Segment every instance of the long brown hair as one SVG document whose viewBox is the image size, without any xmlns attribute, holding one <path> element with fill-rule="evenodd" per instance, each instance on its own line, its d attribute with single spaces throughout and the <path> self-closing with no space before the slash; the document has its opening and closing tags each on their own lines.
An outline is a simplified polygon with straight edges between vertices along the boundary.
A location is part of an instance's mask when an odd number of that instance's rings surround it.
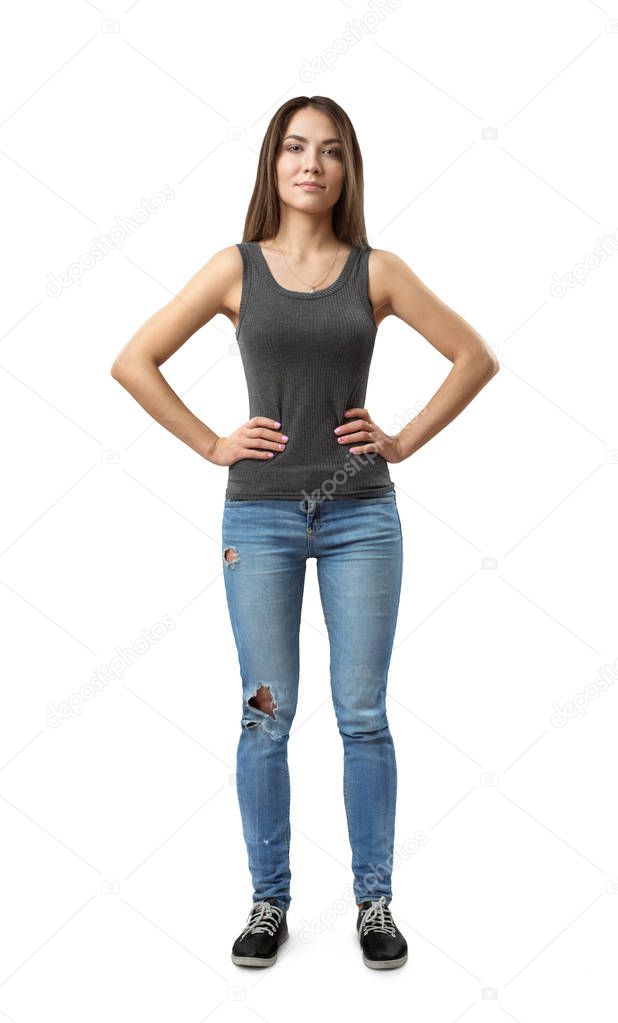
<svg viewBox="0 0 618 1023">
<path fill-rule="evenodd" d="M 332 98 L 321 96 L 300 96 L 288 100 L 276 111 L 269 124 L 261 146 L 255 183 L 244 224 L 243 242 L 275 238 L 280 226 L 280 203 L 277 187 L 276 162 L 281 142 L 285 136 L 289 122 L 296 111 L 308 107 L 319 109 L 333 119 L 342 142 L 342 158 L 344 171 L 341 195 L 332 210 L 333 231 L 338 239 L 353 246 L 368 246 L 364 217 L 364 184 L 362 156 L 353 125 L 346 112 Z"/>
</svg>

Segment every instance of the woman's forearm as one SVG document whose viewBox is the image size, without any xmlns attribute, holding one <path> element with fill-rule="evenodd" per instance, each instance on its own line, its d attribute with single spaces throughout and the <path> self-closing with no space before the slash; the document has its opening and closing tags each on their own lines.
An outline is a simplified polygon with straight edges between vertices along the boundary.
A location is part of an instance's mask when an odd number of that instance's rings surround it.
<svg viewBox="0 0 618 1023">
<path fill-rule="evenodd" d="M 441 386 L 421 412 L 404 427 L 397 435 L 403 459 L 407 458 L 419 449 L 454 419 L 460 413 L 499 370 L 499 364 L 494 355 L 481 354 L 472 358 L 455 360 L 451 370 Z"/>
<path fill-rule="evenodd" d="M 125 360 L 112 366 L 111 374 L 156 421 L 207 460 L 219 436 L 193 414 L 181 400 L 165 379 L 157 365 L 149 360 Z"/>
</svg>

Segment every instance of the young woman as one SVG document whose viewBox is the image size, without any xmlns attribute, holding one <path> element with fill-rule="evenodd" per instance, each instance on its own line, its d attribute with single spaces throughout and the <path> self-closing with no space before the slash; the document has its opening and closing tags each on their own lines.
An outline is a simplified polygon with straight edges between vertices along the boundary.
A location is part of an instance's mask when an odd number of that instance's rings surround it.
<svg viewBox="0 0 618 1023">
<path fill-rule="evenodd" d="M 111 373 L 158 422 L 213 464 L 229 468 L 222 519 L 222 562 L 226 595 L 242 680 L 242 719 L 237 754 L 237 792 L 254 893 L 248 921 L 232 947 L 235 964 L 263 967 L 275 962 L 279 945 L 288 937 L 286 914 L 290 904 L 288 739 L 298 700 L 299 630 L 307 558 L 316 558 L 320 594 L 329 638 L 332 699 L 344 752 L 344 794 L 357 912 L 356 929 L 366 966 L 381 969 L 401 966 L 407 959 L 407 942 L 394 923 L 390 908 L 397 777 L 395 755 L 385 707 L 387 678 L 398 611 L 402 570 L 402 533 L 389 465 L 408 458 L 456 417 L 499 369 L 497 359 L 478 333 L 430 291 L 398 255 L 368 246 L 364 223 L 362 158 L 355 131 L 345 111 L 329 97 L 300 97 L 285 102 L 272 118 L 261 146 L 256 180 L 241 242 L 217 251 L 174 298 L 145 322 L 116 358 Z M 219 436 L 189 411 L 162 376 L 159 368 L 197 330 L 220 312 L 235 326 L 249 393 L 250 419 L 227 436 Z M 386 435 L 363 406 L 377 328 L 388 314 L 400 317 L 454 364 L 428 405 L 396 435 Z"/>
</svg>

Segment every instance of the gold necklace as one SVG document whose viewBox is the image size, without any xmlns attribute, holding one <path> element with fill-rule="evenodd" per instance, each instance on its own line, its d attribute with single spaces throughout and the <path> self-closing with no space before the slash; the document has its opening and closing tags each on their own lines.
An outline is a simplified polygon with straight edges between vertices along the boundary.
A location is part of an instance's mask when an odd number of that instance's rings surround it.
<svg viewBox="0 0 618 1023">
<path fill-rule="evenodd" d="M 288 267 L 296 278 L 308 288 L 310 292 L 315 292 L 317 289 L 319 284 L 329 276 L 335 263 L 341 247 L 341 244 L 339 243 L 334 259 L 329 269 L 322 279 L 315 284 L 311 285 L 301 279 L 290 266 L 286 259 L 284 254 L 278 246 L 275 246 L 282 256 Z"/>
</svg>

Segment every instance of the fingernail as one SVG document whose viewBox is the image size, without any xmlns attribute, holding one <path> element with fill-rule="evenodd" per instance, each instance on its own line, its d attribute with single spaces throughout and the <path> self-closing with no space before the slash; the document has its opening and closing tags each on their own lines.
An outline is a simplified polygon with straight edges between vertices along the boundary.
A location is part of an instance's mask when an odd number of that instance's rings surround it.
<svg viewBox="0 0 618 1023">
<path fill-rule="evenodd" d="M 277 428 L 279 428 L 281 424 L 280 422 L 275 422 L 274 425 Z"/>
<path fill-rule="evenodd" d="M 339 433 L 341 428 L 340 427 L 336 427 L 334 431 L 337 435 Z"/>
<path fill-rule="evenodd" d="M 285 435 L 281 435 L 283 436 L 283 440 L 287 442 L 289 438 L 287 438 L 289 437 Z"/>
</svg>

